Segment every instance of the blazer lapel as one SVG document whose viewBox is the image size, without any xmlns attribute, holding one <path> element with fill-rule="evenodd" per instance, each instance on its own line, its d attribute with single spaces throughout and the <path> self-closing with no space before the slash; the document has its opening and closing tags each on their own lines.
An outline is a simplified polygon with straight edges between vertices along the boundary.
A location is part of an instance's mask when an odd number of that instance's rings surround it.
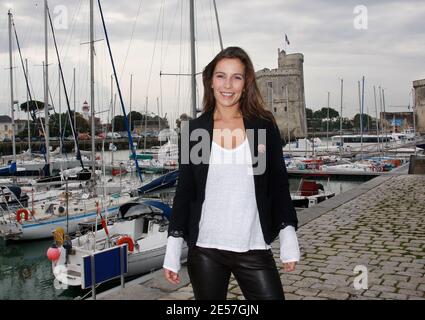
<svg viewBox="0 0 425 320">
<path fill-rule="evenodd" d="M 256 167 L 258 159 L 258 130 L 261 126 L 260 120 L 257 118 L 250 119 L 246 118 L 244 118 L 244 124 L 250 148 L 252 162 L 252 166 L 255 173 L 254 167 L 255 168 Z M 258 174 L 254 174 L 254 181 L 256 193 L 258 194 L 259 180 L 259 176 Z"/>
<path fill-rule="evenodd" d="M 246 134 L 249 143 L 253 168 L 257 165 L 255 161 L 258 161 L 258 130 L 261 126 L 260 118 L 247 119 L 249 118 L 243 118 Z M 213 137 L 213 130 L 214 124 L 213 115 L 213 111 L 209 111 L 201 116 L 202 120 L 200 127 L 205 129 L 208 131 L 210 139 L 209 144 L 209 153 L 211 152 L 211 148 Z M 202 190 L 202 199 L 204 199 L 205 193 L 205 189 L 209 166 L 209 160 L 207 163 L 203 163 L 199 165 L 200 167 L 198 172 L 199 174 L 200 190 Z M 254 174 L 255 189 L 258 194 L 259 180 L 259 175 Z"/>
<path fill-rule="evenodd" d="M 202 118 L 202 122 L 200 126 L 202 128 L 207 130 L 209 135 L 209 147 L 208 152 L 210 156 L 213 134 L 213 128 L 214 124 L 213 119 L 213 111 L 209 111 L 201 116 Z M 205 193 L 205 189 L 208 172 L 209 166 L 209 159 L 207 163 L 203 163 L 198 166 L 200 166 L 199 175 L 200 189 L 202 193 L 202 199 L 204 199 Z"/>
</svg>

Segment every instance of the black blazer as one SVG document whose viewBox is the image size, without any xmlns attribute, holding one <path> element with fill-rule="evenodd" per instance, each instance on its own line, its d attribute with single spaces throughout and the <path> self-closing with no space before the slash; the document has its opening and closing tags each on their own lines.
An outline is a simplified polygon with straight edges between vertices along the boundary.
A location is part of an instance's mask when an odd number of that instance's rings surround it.
<svg viewBox="0 0 425 320">
<path fill-rule="evenodd" d="M 297 230 L 298 224 L 297 216 L 289 192 L 288 177 L 283 157 L 281 136 L 277 126 L 270 121 L 261 118 L 249 119 L 244 119 L 245 130 L 251 129 L 254 135 L 247 134 L 253 160 L 253 168 L 255 168 L 255 159 L 265 155 L 266 166 L 263 174 L 254 175 L 255 192 L 261 227 L 265 242 L 270 245 L 278 235 L 280 230 L 287 225 L 293 225 Z M 179 159 L 179 179 L 174 199 L 168 232 L 168 236 L 183 237 L 187 243 L 189 247 L 195 246 L 198 237 L 202 206 L 205 196 L 205 189 L 209 165 L 207 163 L 195 164 L 191 161 L 182 164 L 182 156 L 187 156 L 188 148 L 183 148 L 183 143 L 180 143 L 181 153 Z M 209 134 L 209 152 L 211 147 L 213 132 L 213 111 L 204 113 L 196 119 L 189 121 L 189 133 L 198 128 L 206 129 Z M 265 146 L 259 143 L 259 129 L 265 129 L 266 137 Z M 201 139 L 189 142 L 189 152 Z M 187 137 L 182 136 L 180 142 Z M 202 157 L 202 149 L 198 153 Z"/>
</svg>

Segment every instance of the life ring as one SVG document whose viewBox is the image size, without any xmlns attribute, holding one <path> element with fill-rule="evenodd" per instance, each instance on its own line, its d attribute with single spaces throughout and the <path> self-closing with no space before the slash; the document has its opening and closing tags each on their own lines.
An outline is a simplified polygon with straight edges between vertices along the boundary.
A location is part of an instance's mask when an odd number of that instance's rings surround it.
<svg viewBox="0 0 425 320">
<path fill-rule="evenodd" d="M 134 250 L 134 243 L 131 237 L 127 236 L 122 236 L 124 237 L 120 237 L 117 241 L 117 245 L 121 245 L 125 243 L 128 245 L 128 250 L 131 252 L 135 251 Z"/>
<path fill-rule="evenodd" d="M 29 218 L 30 212 L 27 208 L 21 208 L 16 211 L 16 218 L 18 223 L 20 223 L 22 219 L 21 214 L 22 216 L 22 212 L 24 215 L 24 219 L 26 222 Z"/>
</svg>

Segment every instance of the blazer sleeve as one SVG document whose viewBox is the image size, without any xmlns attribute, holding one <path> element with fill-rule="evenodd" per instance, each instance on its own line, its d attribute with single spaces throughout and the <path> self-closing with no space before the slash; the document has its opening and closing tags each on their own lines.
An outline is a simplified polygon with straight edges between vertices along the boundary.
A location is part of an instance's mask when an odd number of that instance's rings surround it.
<svg viewBox="0 0 425 320">
<path fill-rule="evenodd" d="M 171 214 L 168 231 L 168 236 L 178 237 L 182 237 L 187 241 L 188 229 L 188 222 L 190 211 L 190 202 L 194 192 L 194 182 L 192 169 L 190 163 L 181 163 L 181 152 L 191 152 L 186 149 L 182 149 L 182 142 L 181 144 L 182 137 L 179 137 L 179 168 L 178 181 L 175 194 L 173 201 L 172 213 Z M 189 137 L 183 137 L 184 139 Z"/>
<path fill-rule="evenodd" d="M 288 176 L 283 157 L 282 145 L 282 141 L 279 129 L 274 123 L 271 123 L 270 133 L 269 137 L 271 140 L 270 147 L 271 145 L 270 164 L 270 188 L 272 199 L 272 216 L 274 223 L 280 224 L 279 229 L 282 229 L 289 225 L 293 226 L 297 231 L 298 227 L 298 221 L 297 216 L 290 194 Z"/>
</svg>

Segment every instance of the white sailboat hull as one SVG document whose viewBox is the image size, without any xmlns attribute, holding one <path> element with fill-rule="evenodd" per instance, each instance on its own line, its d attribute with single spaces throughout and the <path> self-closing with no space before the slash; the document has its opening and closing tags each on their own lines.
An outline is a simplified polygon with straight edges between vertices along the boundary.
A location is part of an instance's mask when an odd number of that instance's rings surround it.
<svg viewBox="0 0 425 320">
<path fill-rule="evenodd" d="M 72 215 L 68 219 L 68 224 L 66 216 L 45 220 L 47 221 L 27 221 L 23 224 L 19 223 L 0 223 L 0 236 L 7 240 L 36 240 L 40 239 L 51 238 L 54 231 L 60 227 L 66 231 L 68 227 L 69 233 L 74 233 L 78 230 L 79 224 L 89 222 L 96 218 L 96 211 L 95 211 L 82 214 Z M 117 215 L 119 206 L 109 208 L 107 216 L 110 218 Z M 101 214 L 105 214 L 104 210 Z"/>
</svg>

